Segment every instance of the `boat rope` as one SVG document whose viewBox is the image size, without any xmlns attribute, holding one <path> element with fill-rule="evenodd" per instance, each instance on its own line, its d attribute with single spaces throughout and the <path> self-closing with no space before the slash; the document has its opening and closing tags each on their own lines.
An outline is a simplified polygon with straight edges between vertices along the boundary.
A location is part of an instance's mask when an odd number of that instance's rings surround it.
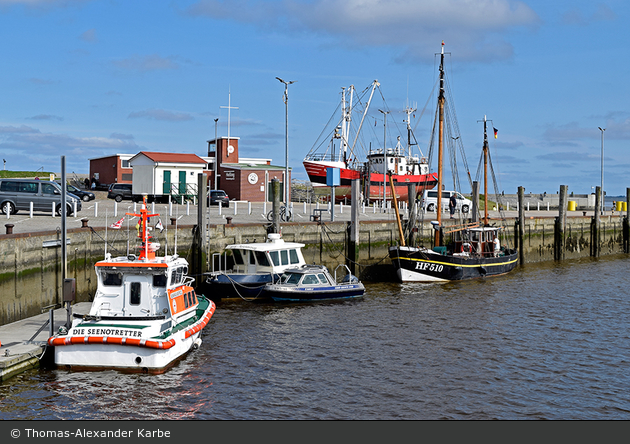
<svg viewBox="0 0 630 444">
<path fill-rule="evenodd" d="M 326 247 L 330 253 L 334 248 L 338 253 L 336 256 L 328 255 L 332 258 L 336 259 L 343 256 L 346 261 L 360 267 L 366 268 L 371 265 L 377 265 L 390 257 L 388 255 L 385 256 L 377 262 L 369 265 L 359 263 L 347 257 L 343 251 L 334 247 L 335 243 L 331 237 L 329 233 L 337 234 L 341 234 L 343 232 L 335 232 L 329 229 L 327 225 L 323 223 L 318 224 L 323 228 L 322 231 L 325 234 L 329 241 L 326 245 Z M 346 245 L 346 239 L 344 236 L 344 249 Z"/>
<path fill-rule="evenodd" d="M 225 272 L 219 273 L 223 275 L 228 279 L 232 285 L 236 293 L 239 297 L 245 301 L 251 302 L 259 298 L 262 293 L 264 288 L 267 284 L 263 284 L 257 287 L 256 286 L 252 287 L 244 286 L 246 285 L 241 284 L 233 279 Z M 238 290 L 237 286 L 250 289 L 259 290 L 256 296 L 252 298 L 245 297 Z"/>
</svg>

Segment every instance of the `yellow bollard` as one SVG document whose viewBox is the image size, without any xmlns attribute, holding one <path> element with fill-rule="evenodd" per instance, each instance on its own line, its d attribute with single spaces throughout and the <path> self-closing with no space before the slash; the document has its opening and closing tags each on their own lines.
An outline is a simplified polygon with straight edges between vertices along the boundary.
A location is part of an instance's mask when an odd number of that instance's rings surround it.
<svg viewBox="0 0 630 444">
<path fill-rule="evenodd" d="M 577 205 L 576 201 L 568 201 L 568 211 L 576 211 L 577 207 Z"/>
</svg>

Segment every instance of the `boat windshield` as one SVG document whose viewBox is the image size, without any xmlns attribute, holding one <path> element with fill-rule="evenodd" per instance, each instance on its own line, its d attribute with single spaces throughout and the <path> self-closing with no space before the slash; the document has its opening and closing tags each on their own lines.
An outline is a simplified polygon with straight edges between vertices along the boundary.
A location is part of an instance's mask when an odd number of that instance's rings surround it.
<svg viewBox="0 0 630 444">
<path fill-rule="evenodd" d="M 290 284 L 297 285 L 299 282 L 302 275 L 299 273 L 284 273 L 281 278 L 281 283 L 286 284 Z"/>
</svg>

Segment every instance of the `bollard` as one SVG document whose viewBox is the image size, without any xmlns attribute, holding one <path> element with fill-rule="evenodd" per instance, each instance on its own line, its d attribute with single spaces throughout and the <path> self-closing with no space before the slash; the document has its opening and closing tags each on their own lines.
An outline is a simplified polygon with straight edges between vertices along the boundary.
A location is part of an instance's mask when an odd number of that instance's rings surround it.
<svg viewBox="0 0 630 444">
<path fill-rule="evenodd" d="M 54 219 L 55 215 L 55 204 L 54 202 L 50 205 L 52 205 L 52 216 Z"/>
<path fill-rule="evenodd" d="M 82 224 L 81 228 L 89 228 L 88 225 L 88 221 L 90 221 L 86 218 L 82 218 L 84 219 L 81 219 Z"/>
<path fill-rule="evenodd" d="M 189 216 L 190 214 L 190 201 L 186 201 L 186 215 Z"/>
<path fill-rule="evenodd" d="M 94 205 L 94 216 L 95 218 L 98 217 L 98 202 L 95 202 Z"/>
<path fill-rule="evenodd" d="M 234 215 L 237 215 L 237 201 L 234 201 Z"/>
<path fill-rule="evenodd" d="M 76 199 L 73 204 L 73 215 L 76 219 L 77 215 L 77 204 Z"/>
<path fill-rule="evenodd" d="M 114 204 L 114 216 L 117 216 L 118 214 L 118 202 L 115 201 Z"/>
<path fill-rule="evenodd" d="M 233 218 L 228 216 L 226 218 L 226 223 L 227 225 L 231 225 L 231 222 Z"/>
<path fill-rule="evenodd" d="M 13 234 L 13 230 L 14 224 L 5 224 L 6 230 L 6 234 Z"/>
<path fill-rule="evenodd" d="M 171 217 L 170 219 L 171 223 L 171 225 L 175 225 L 177 219 L 175 217 Z"/>
<path fill-rule="evenodd" d="M 29 213 L 29 218 L 33 219 L 33 203 L 31 200 L 30 204 Z"/>
<path fill-rule="evenodd" d="M 251 215 L 251 202 L 252 201 L 248 202 L 248 215 Z"/>
</svg>

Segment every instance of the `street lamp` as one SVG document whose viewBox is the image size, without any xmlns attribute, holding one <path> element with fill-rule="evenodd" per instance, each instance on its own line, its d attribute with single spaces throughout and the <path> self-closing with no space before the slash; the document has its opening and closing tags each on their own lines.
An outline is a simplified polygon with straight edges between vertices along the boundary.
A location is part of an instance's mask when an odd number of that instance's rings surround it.
<svg viewBox="0 0 630 444">
<path fill-rule="evenodd" d="M 283 95 L 283 99 L 285 106 L 285 182 L 285 204 L 288 208 L 289 202 L 289 190 L 290 186 L 289 179 L 289 169 L 288 146 L 288 86 L 296 81 L 286 81 L 278 77 L 275 78 L 285 85 L 285 90 Z"/>
<path fill-rule="evenodd" d="M 214 172 L 214 190 L 218 189 L 218 183 L 217 185 L 218 175 L 218 165 L 219 167 L 218 153 L 217 126 L 218 118 L 214 118 L 215 126 L 215 151 Z"/>
<path fill-rule="evenodd" d="M 604 197 L 605 195 L 603 182 L 604 184 L 604 134 L 605 128 L 598 127 L 601 132 L 601 193 L 600 210 L 600 214 L 603 215 L 604 203 Z"/>
</svg>

